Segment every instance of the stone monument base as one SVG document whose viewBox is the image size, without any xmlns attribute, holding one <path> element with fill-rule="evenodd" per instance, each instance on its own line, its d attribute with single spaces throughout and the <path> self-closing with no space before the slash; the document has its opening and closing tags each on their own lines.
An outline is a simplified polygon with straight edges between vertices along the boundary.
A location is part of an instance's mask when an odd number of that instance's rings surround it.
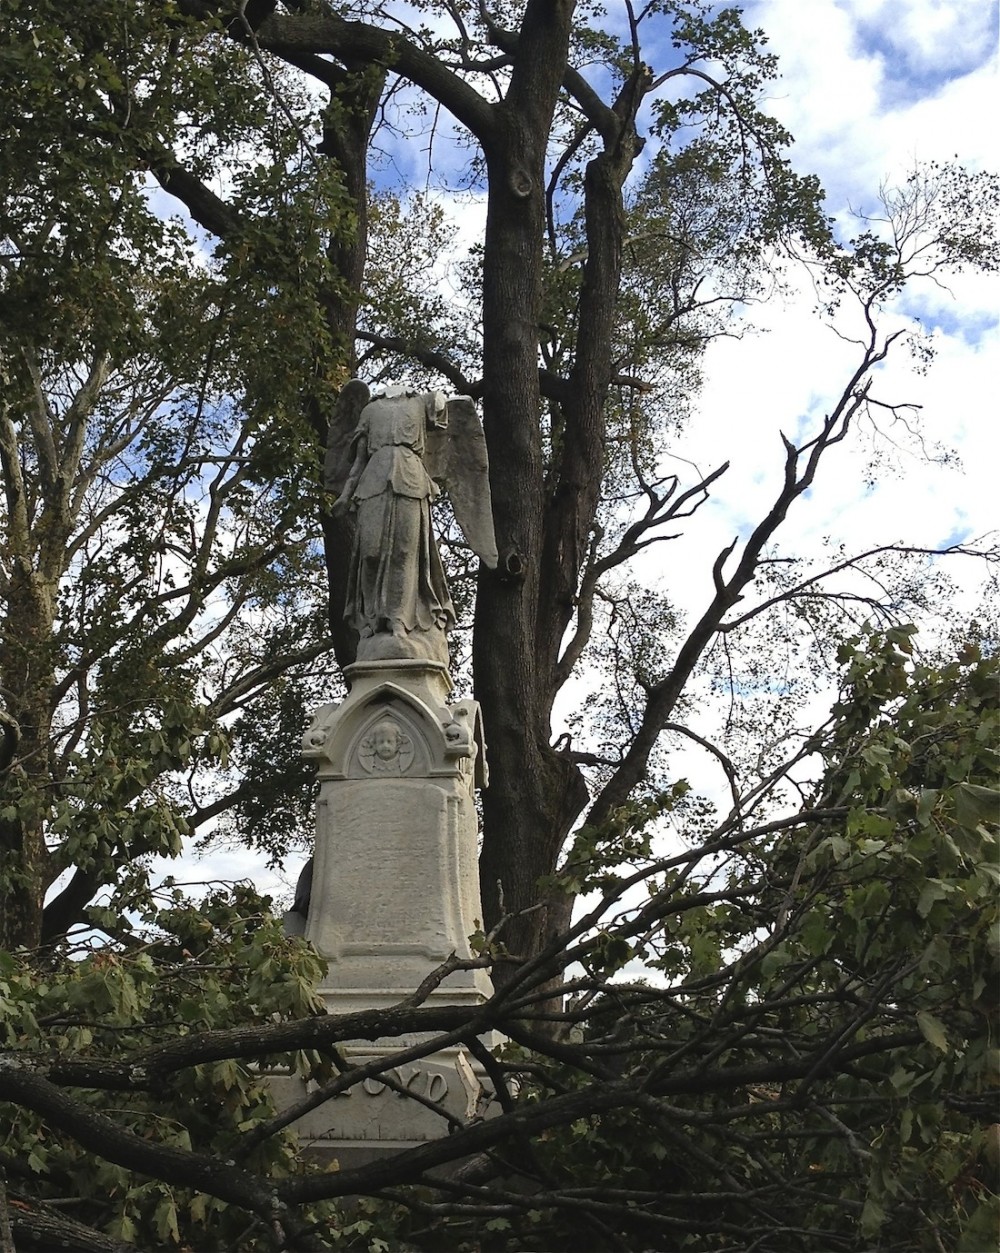
<svg viewBox="0 0 1000 1253">
<path fill-rule="evenodd" d="M 303 738 L 303 752 L 317 762 L 320 783 L 314 859 L 304 935 L 328 964 L 319 992 L 331 1015 L 386 1009 L 405 1001 L 453 955 L 471 965 L 449 973 L 422 1003 L 467 1008 L 471 1016 L 493 993 L 487 970 L 475 966 L 470 937 L 481 929 L 475 789 L 487 783 L 481 715 L 475 700 L 447 701 L 451 685 L 445 664 L 429 658 L 369 657 L 346 669 L 351 688 L 345 701 L 319 708 Z M 485 1074 L 463 1047 L 455 1045 L 361 1082 L 299 1118 L 294 1125 L 306 1150 L 347 1166 L 447 1136 L 451 1130 L 487 1115 L 492 1098 Z M 347 1043 L 339 1051 L 349 1065 L 383 1060 L 435 1037 L 429 1034 Z M 287 1108 L 309 1095 L 309 1084 L 295 1075 L 272 1076 L 276 1103 Z M 488 1034 L 482 1039 L 487 1048 L 498 1042 Z"/>
<path fill-rule="evenodd" d="M 299 1136 L 300 1145 L 309 1156 L 347 1169 L 448 1135 L 453 1128 L 490 1115 L 497 1109 L 481 1068 L 460 1045 L 388 1070 L 384 1076 L 368 1078 L 292 1123 Z M 298 1076 L 276 1073 L 269 1078 L 276 1105 L 280 1108 L 296 1103 L 317 1089 L 315 1084 Z M 407 1044 L 399 1042 L 350 1046 L 340 1051 L 350 1067 L 389 1057 Z"/>
</svg>

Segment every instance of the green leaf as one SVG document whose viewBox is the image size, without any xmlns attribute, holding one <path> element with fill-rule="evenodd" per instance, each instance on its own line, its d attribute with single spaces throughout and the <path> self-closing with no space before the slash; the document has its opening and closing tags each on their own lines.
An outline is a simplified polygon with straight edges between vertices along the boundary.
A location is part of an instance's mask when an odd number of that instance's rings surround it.
<svg viewBox="0 0 1000 1253">
<path fill-rule="evenodd" d="M 153 1220 L 155 1229 L 160 1239 L 165 1241 L 169 1239 L 172 1244 L 179 1244 L 180 1238 L 176 1204 L 172 1195 L 166 1195 L 158 1204 L 154 1212 Z"/>
<path fill-rule="evenodd" d="M 942 1025 L 938 1019 L 928 1011 L 922 1010 L 917 1012 L 916 1017 L 917 1023 L 925 1039 L 935 1048 L 944 1053 L 948 1053 L 950 1049 L 948 1038 Z"/>
<path fill-rule="evenodd" d="M 809 953 L 816 956 L 826 953 L 833 939 L 833 934 L 828 925 L 824 913 L 819 909 L 815 909 L 806 916 L 801 929 L 802 941 Z"/>
<path fill-rule="evenodd" d="M 135 1244 L 138 1233 L 138 1229 L 131 1216 L 124 1212 L 112 1222 L 109 1228 L 110 1234 L 125 1244 Z"/>
<path fill-rule="evenodd" d="M 955 784 L 952 790 L 954 796 L 956 821 L 963 827 L 974 829 L 981 824 L 990 824 L 996 826 L 1000 820 L 1000 790 L 966 782 Z"/>
<path fill-rule="evenodd" d="M 862 1234 L 869 1238 L 876 1235 L 886 1220 L 886 1213 L 884 1209 L 873 1197 L 869 1196 L 865 1201 L 862 1211 L 860 1223 Z"/>
<path fill-rule="evenodd" d="M 981 1253 L 996 1247 L 997 1231 L 1000 1226 L 1000 1197 L 984 1190 L 979 1193 L 978 1202 L 962 1226 L 954 1253 Z"/>
<path fill-rule="evenodd" d="M 984 874 L 998 884 L 1000 884 L 1000 866 L 992 862 L 983 862 L 976 865 L 977 872 Z"/>
<path fill-rule="evenodd" d="M 921 891 L 917 904 L 917 911 L 921 918 L 926 918 L 931 909 L 937 901 L 946 899 L 954 889 L 952 885 L 944 884 L 940 880 L 932 879 L 927 882 Z"/>
</svg>

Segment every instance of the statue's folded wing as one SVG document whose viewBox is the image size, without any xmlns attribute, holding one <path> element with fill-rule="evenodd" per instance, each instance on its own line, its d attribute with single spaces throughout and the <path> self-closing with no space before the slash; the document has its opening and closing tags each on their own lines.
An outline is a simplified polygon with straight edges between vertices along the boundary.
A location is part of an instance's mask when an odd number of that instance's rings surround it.
<svg viewBox="0 0 1000 1253">
<path fill-rule="evenodd" d="M 349 475 L 354 454 L 353 439 L 362 411 L 371 397 L 367 384 L 357 378 L 346 383 L 338 395 L 328 428 L 324 467 L 324 488 L 340 496 Z"/>
<path fill-rule="evenodd" d="M 498 558 L 489 485 L 489 466 L 484 432 L 473 401 L 467 397 L 456 397 L 447 402 L 447 426 L 429 429 L 426 436 L 425 464 L 431 477 L 447 489 L 456 519 L 469 545 L 489 568 L 497 567 Z"/>
</svg>

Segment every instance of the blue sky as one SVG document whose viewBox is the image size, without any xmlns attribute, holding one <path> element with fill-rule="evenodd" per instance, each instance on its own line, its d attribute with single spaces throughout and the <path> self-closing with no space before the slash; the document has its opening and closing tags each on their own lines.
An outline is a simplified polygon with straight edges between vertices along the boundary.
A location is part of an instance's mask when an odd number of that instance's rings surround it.
<svg viewBox="0 0 1000 1253">
<path fill-rule="evenodd" d="M 793 158 L 798 169 L 816 171 L 828 192 L 830 211 L 845 219 L 849 206 L 873 208 L 881 182 L 902 178 L 916 161 L 957 159 L 972 169 L 1000 169 L 997 135 L 996 39 L 997 5 L 982 0 L 757 0 L 746 5 L 746 22 L 765 29 L 784 73 L 773 89 L 772 108 L 797 139 Z M 1000 337 L 997 330 L 998 288 L 996 277 L 960 276 L 943 287 L 928 283 L 915 287 L 892 315 L 901 327 L 912 313 L 932 335 L 937 359 L 925 376 L 916 372 L 909 352 L 898 353 L 880 374 L 879 392 L 920 405 L 927 436 L 964 454 L 965 471 L 941 471 L 902 451 L 900 476 L 856 502 L 861 536 L 880 528 L 942 540 L 960 529 L 981 533 L 1000 523 L 987 465 L 1000 459 L 1000 438 L 994 432 L 995 378 L 1000 375 Z M 762 335 L 740 344 L 723 344 L 709 361 L 702 412 L 721 414 L 739 404 L 747 481 L 767 484 L 772 479 L 761 454 L 777 424 L 794 430 L 800 414 L 823 411 L 850 359 L 849 349 L 811 315 L 809 288 L 803 286 L 800 299 L 766 309 Z M 859 476 L 861 454 L 846 449 L 833 487 L 819 485 L 800 533 L 828 533 L 834 517 L 823 517 L 823 497 L 841 501 L 839 525 L 844 527 L 843 486 Z M 966 527 L 955 524 L 958 499 L 967 517 Z"/>
<path fill-rule="evenodd" d="M 863 193 L 872 161 L 881 160 L 884 173 L 912 157 L 957 157 L 976 166 L 997 165 L 1000 152 L 991 118 L 997 107 L 996 74 L 998 7 L 992 0 L 752 0 L 744 6 L 746 23 L 766 30 L 771 48 L 779 56 L 783 77 L 774 93 L 774 110 L 794 134 L 802 152 L 832 194 L 850 193 L 853 200 Z"/>
<path fill-rule="evenodd" d="M 991 62 L 995 55 L 998 31 L 998 9 L 990 0 L 977 0 L 973 3 L 945 1 L 929 4 L 909 4 L 897 1 L 873 6 L 841 5 L 855 26 L 855 48 L 863 55 L 874 55 L 881 60 L 882 79 L 880 101 L 886 108 L 917 100 L 933 92 L 951 80 L 972 72 Z"/>
<path fill-rule="evenodd" d="M 763 27 L 782 67 L 782 78 L 769 89 L 771 109 L 796 137 L 796 169 L 818 174 L 829 196 L 829 210 L 843 220 L 850 207 L 873 207 L 882 182 L 902 178 L 917 161 L 958 159 L 972 168 L 1000 170 L 996 71 L 997 5 L 988 0 L 752 0 L 744 6 L 747 25 Z M 879 374 L 874 394 L 888 403 L 912 403 L 929 445 L 956 450 L 960 459 L 946 468 L 934 463 L 892 423 L 879 449 L 884 458 L 873 472 L 874 439 L 871 430 L 835 449 L 808 499 L 796 504 L 787 541 L 804 554 L 822 555 L 829 536 L 856 550 L 901 540 L 938 546 L 1000 527 L 994 478 L 1000 459 L 1000 424 L 996 419 L 996 380 L 1000 375 L 997 279 L 962 275 L 945 289 L 926 283 L 888 314 L 890 325 L 903 327 L 915 313 L 934 340 L 935 361 L 925 374 L 903 345 Z M 669 545 L 669 563 L 694 571 L 679 609 L 695 615 L 704 605 L 711 558 L 765 511 L 775 492 L 783 461 L 779 430 L 801 436 L 834 402 L 850 372 L 856 351 L 842 337 L 854 332 L 850 316 L 834 329 L 813 315 L 813 291 L 804 275 L 789 296 L 756 310 L 757 331 L 740 340 L 722 340 L 709 352 L 697 419 L 673 451 L 705 472 L 726 457 L 733 466 L 684 538 Z M 954 617 L 976 608 L 982 571 L 969 560 L 955 569 Z M 397 168 L 424 186 L 431 118 L 424 139 L 412 139 L 396 157 Z M 220 875 L 246 873 L 246 853 L 217 854 L 204 872 Z M 466 201 L 456 222 L 456 234 L 471 239 L 482 219 Z M 607 0 L 613 22 L 620 0 Z"/>
<path fill-rule="evenodd" d="M 753 0 L 744 6 L 746 25 L 765 29 L 783 76 L 768 88 L 770 109 L 796 138 L 792 158 L 797 171 L 817 173 L 827 193 L 829 210 L 849 235 L 850 209 L 874 210 L 881 185 L 903 179 L 917 162 L 957 160 L 972 170 L 1000 170 L 997 77 L 997 5 L 985 0 Z M 885 403 L 913 405 L 899 414 L 923 439 L 915 438 L 885 410 L 875 411 L 884 434 L 865 427 L 832 451 L 809 495 L 795 504 L 781 540 L 783 548 L 825 562 L 832 543 L 854 553 L 897 541 L 937 548 L 983 536 L 1000 528 L 995 478 L 1000 459 L 997 382 L 1000 377 L 1000 284 L 995 276 L 963 275 L 943 285 L 918 284 L 887 314 L 887 327 L 927 331 L 936 356 L 925 373 L 904 342 L 877 374 L 872 393 Z M 685 536 L 670 544 L 664 567 L 665 585 L 691 619 L 705 605 L 712 557 L 760 518 L 777 491 L 783 462 L 779 430 L 801 440 L 831 407 L 848 377 L 857 352 L 843 337 L 858 333 L 859 319 L 849 308 L 834 327 L 814 316 L 814 292 L 803 278 L 788 295 L 750 313 L 758 328 L 740 340 L 722 339 L 710 349 L 705 365 L 705 387 L 684 437 L 673 451 L 706 472 L 727 458 L 732 465 Z M 982 604 L 983 563 L 966 557 L 948 564 L 955 587 L 938 630 L 974 615 Z M 696 789 L 712 792 L 717 783 L 713 764 L 691 753 L 683 765 Z M 697 730 L 711 736 L 717 729 L 707 700 Z M 820 720 L 829 704 L 818 697 L 811 712 Z M 690 582 L 679 586 L 671 571 L 690 570 Z M 653 559 L 646 576 L 658 577 Z M 934 458 L 948 452 L 947 465 Z"/>
</svg>

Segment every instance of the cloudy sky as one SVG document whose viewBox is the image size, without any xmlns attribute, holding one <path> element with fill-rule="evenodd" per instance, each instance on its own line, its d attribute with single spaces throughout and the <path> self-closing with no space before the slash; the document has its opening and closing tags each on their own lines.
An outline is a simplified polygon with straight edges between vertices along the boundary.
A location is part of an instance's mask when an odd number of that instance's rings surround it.
<svg viewBox="0 0 1000 1253">
<path fill-rule="evenodd" d="M 746 23 L 765 29 L 782 68 L 782 78 L 770 92 L 770 108 L 795 137 L 795 166 L 817 174 L 827 192 L 829 210 L 844 222 L 849 209 L 875 210 L 879 185 L 901 181 L 917 162 L 958 160 L 972 170 L 1000 169 L 996 116 L 997 6 L 986 0 L 759 0 L 746 6 Z M 796 522 L 805 534 L 831 534 L 865 546 L 872 536 L 930 544 L 978 535 L 1000 524 L 994 481 L 1000 443 L 995 396 L 998 370 L 998 280 L 964 276 L 952 282 L 948 291 L 927 283 L 909 293 L 898 313 L 918 312 L 933 333 L 936 361 L 925 378 L 916 374 L 905 349 L 886 365 L 876 393 L 886 400 L 919 403 L 926 438 L 959 451 L 963 465 L 944 470 L 902 450 L 873 488 L 865 487 L 867 448 L 842 449 Z M 839 393 L 852 352 L 812 315 L 807 292 L 802 302 L 775 303 L 756 319 L 765 332 L 741 342 L 717 344 L 707 362 L 701 431 L 725 429 L 727 450 L 747 489 L 728 490 L 735 523 L 767 490 L 777 470 L 776 426 L 791 432 L 811 413 L 822 413 Z M 717 439 L 701 447 L 693 437 L 691 451 L 706 457 Z"/>
<path fill-rule="evenodd" d="M 795 167 L 818 175 L 829 196 L 829 211 L 843 221 L 849 209 L 874 210 L 880 184 L 903 178 L 916 162 L 958 160 L 973 170 L 1000 169 L 997 129 L 997 5 L 990 0 L 753 0 L 745 5 L 746 24 L 766 30 L 783 75 L 770 89 L 770 108 L 795 137 Z M 818 551 L 827 535 L 858 549 L 898 540 L 930 546 L 978 537 L 1000 525 L 995 484 L 1000 457 L 996 395 L 1000 367 L 997 280 L 963 277 L 944 290 L 927 286 L 896 313 L 919 312 L 934 335 L 935 361 L 926 377 L 916 374 L 904 350 L 881 373 L 877 393 L 889 401 L 918 403 L 926 438 L 957 451 L 961 460 L 946 467 L 930 464 L 905 445 L 882 465 L 873 485 L 869 471 L 871 448 L 863 441 L 835 450 L 823 478 L 790 520 L 796 549 Z M 681 560 L 692 572 L 688 608 L 694 613 L 709 595 L 706 559 L 752 523 L 773 495 L 781 468 L 779 429 L 799 433 L 836 401 L 853 358 L 844 342 L 812 316 L 810 293 L 804 284 L 800 298 L 773 303 L 755 314 L 758 332 L 739 341 L 724 340 L 710 350 L 698 416 L 677 451 L 706 471 L 726 457 L 733 467 L 689 538 L 669 547 L 671 566 Z M 190 869 L 190 877 L 238 877 L 250 871 L 246 852 L 218 853 Z M 964 591 L 963 609 L 974 605 L 982 571 L 967 563 L 955 572 Z M 284 891 L 281 881 L 257 867 L 254 877 L 268 890 Z"/>
<path fill-rule="evenodd" d="M 769 90 L 769 108 L 795 137 L 794 164 L 799 171 L 817 173 L 828 196 L 827 209 L 847 232 L 851 211 L 877 211 L 879 187 L 901 182 L 917 163 L 958 161 L 971 170 L 1000 170 L 997 130 L 997 6 L 989 0 L 758 0 L 745 6 L 745 24 L 765 29 L 783 75 Z M 909 437 L 888 442 L 865 432 L 829 453 L 814 489 L 794 506 L 780 540 L 786 551 L 822 556 L 828 537 L 854 551 L 896 542 L 931 547 L 974 540 L 1000 528 L 996 473 L 1000 464 L 998 286 L 996 277 L 959 276 L 946 289 L 927 282 L 912 289 L 890 314 L 886 326 L 904 326 L 916 314 L 933 337 L 934 362 L 923 375 L 903 345 L 878 373 L 872 395 L 889 403 L 910 402 L 927 445 L 958 453 L 945 466 L 927 458 Z M 858 355 L 835 331 L 851 333 L 851 319 L 830 328 L 813 314 L 812 290 L 804 280 L 796 294 L 752 312 L 757 331 L 739 340 L 719 340 L 709 351 L 697 414 L 676 450 L 706 471 L 728 459 L 732 467 L 687 535 L 667 547 L 665 566 L 691 570 L 685 607 L 694 614 L 708 601 L 711 557 L 763 516 L 779 485 L 783 459 L 779 431 L 800 437 L 836 402 Z M 959 557 L 947 563 L 958 593 L 946 606 L 952 619 L 973 614 L 981 600 L 984 572 L 981 562 Z M 715 793 L 719 772 L 704 754 L 685 753 L 683 770 L 699 790 Z M 819 723 L 830 704 L 820 696 L 810 710 Z M 673 595 L 679 584 L 674 576 L 664 581 Z M 873 474 L 873 452 L 881 456 Z"/>
</svg>

